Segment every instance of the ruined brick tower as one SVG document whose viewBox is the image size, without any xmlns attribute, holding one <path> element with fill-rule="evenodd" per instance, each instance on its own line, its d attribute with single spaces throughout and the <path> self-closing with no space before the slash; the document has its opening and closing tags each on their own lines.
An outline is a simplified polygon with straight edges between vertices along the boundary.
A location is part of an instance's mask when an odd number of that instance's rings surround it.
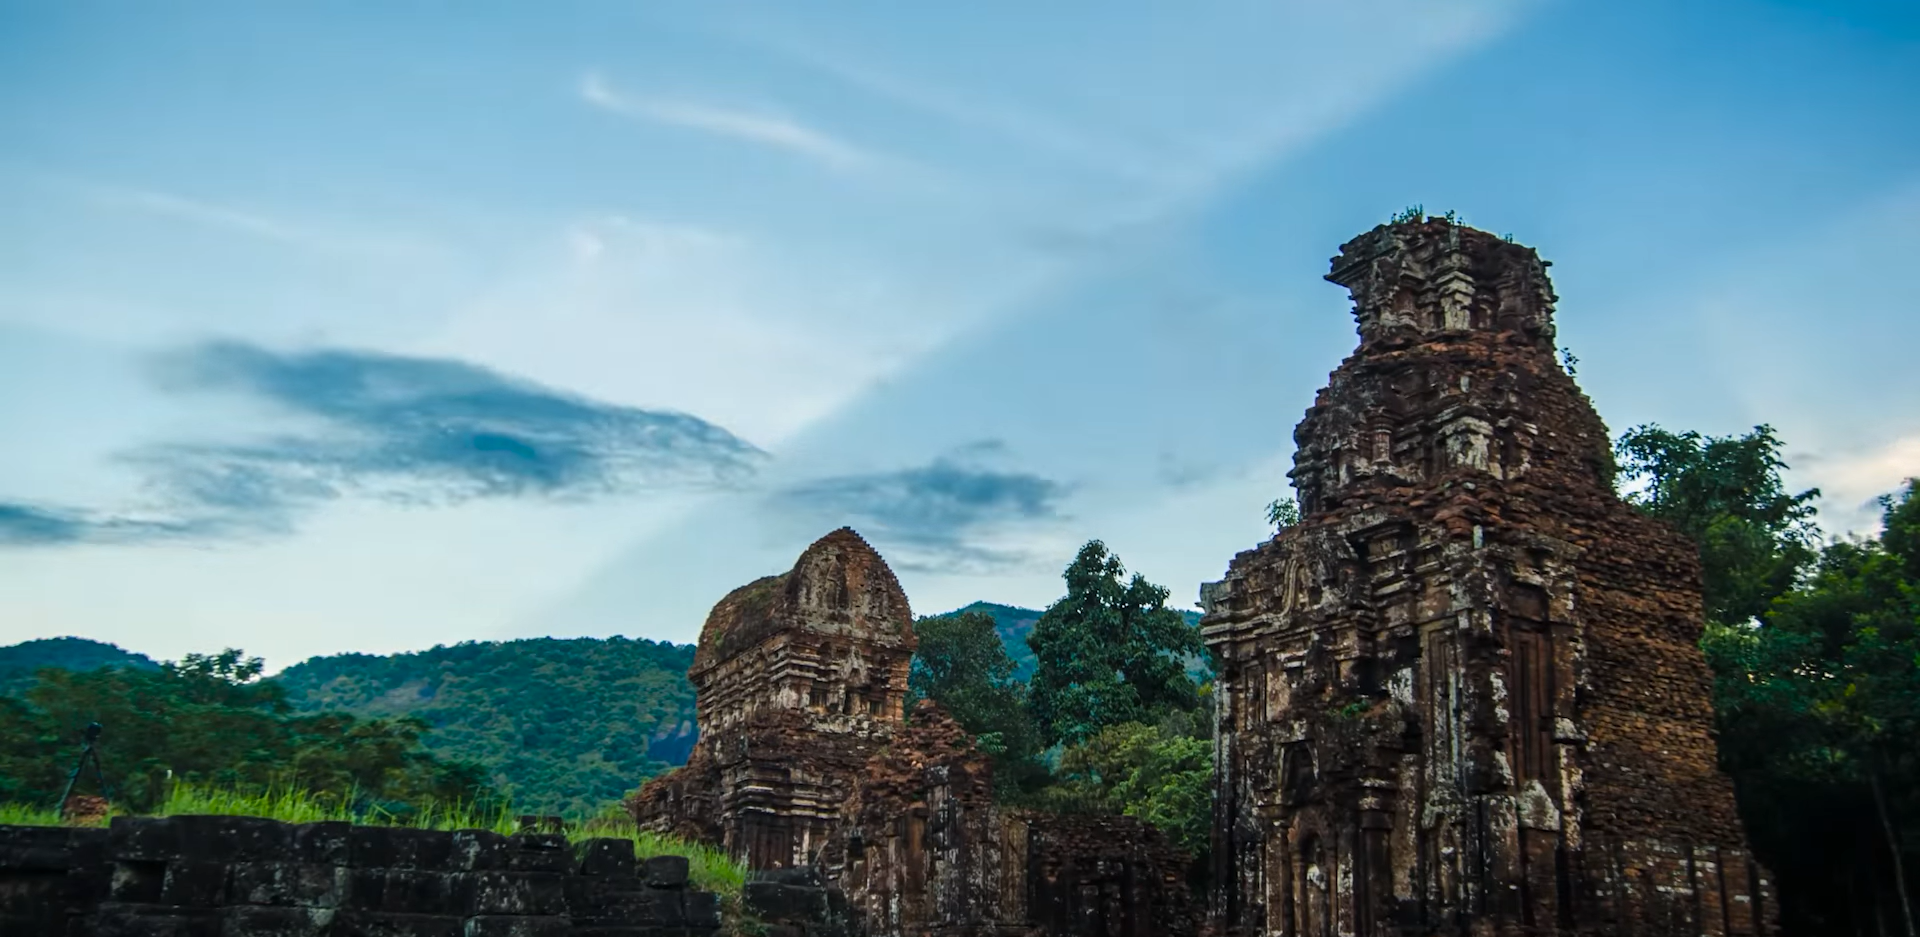
<svg viewBox="0 0 1920 937">
<path fill-rule="evenodd" d="M 894 575 L 877 553 L 851 529 L 842 528 L 811 544 L 788 573 L 761 578 L 728 594 L 713 608 L 702 631 L 689 678 L 695 689 L 700 737 L 686 766 L 645 784 L 628 805 L 642 826 L 718 844 L 756 869 L 787 867 L 809 863 L 839 824 L 841 809 L 867 760 L 902 727 L 909 666 L 916 643 L 908 601 Z"/>
<path fill-rule="evenodd" d="M 1351 290 L 1361 340 L 1297 427 L 1293 478 L 1304 520 L 1234 560 L 1224 581 L 1202 587 L 1204 639 L 1219 657 L 1213 913 L 1227 933 L 1285 935 L 1722 935 L 1771 933 L 1772 901 L 1765 874 L 1748 858 L 1729 780 L 1716 769 L 1697 555 L 1679 534 L 1631 509 L 1613 494 L 1608 433 L 1589 401 L 1556 362 L 1548 265 L 1531 249 L 1438 218 L 1382 225 L 1343 245 L 1327 279 Z"/>
</svg>

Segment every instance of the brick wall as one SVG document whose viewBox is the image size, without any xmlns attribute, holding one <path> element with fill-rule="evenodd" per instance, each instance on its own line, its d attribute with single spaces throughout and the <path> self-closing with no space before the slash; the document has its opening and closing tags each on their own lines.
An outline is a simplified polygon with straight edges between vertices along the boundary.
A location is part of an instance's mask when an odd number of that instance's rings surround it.
<svg viewBox="0 0 1920 937">
<path fill-rule="evenodd" d="M 477 830 L 447 832 L 359 826 L 331 822 L 295 824 L 245 817 L 183 816 L 157 819 L 116 818 L 109 829 L 0 826 L 0 933 L 10 937 L 581 937 L 696 937 L 717 933 L 722 922 L 718 896 L 691 888 L 684 857 L 636 860 L 630 840 L 592 839 L 573 842 L 555 833 L 500 834 Z"/>
</svg>

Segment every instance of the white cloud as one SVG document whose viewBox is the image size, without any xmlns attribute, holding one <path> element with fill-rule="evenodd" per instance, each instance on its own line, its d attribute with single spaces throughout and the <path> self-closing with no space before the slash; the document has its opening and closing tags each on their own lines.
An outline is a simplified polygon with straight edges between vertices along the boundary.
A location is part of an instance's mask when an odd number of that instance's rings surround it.
<svg viewBox="0 0 1920 937">
<path fill-rule="evenodd" d="M 952 295 L 931 301 L 870 272 L 845 269 L 818 254 L 789 248 L 780 252 L 734 232 L 615 215 L 574 222 L 563 231 L 562 252 L 549 246 L 479 302 L 461 309 L 414 347 L 416 353 L 465 357 L 604 399 L 693 412 L 768 448 L 834 410 L 945 337 L 952 327 L 948 308 L 969 299 Z"/>
<path fill-rule="evenodd" d="M 1821 523 L 1832 533 L 1871 534 L 1879 529 L 1882 509 L 1875 499 L 1899 488 L 1906 480 L 1920 475 L 1920 433 L 1893 440 L 1881 446 L 1838 452 L 1788 456 L 1794 467 L 1793 477 L 1805 484 L 1821 488 Z"/>
<path fill-rule="evenodd" d="M 583 76 L 578 90 L 583 101 L 620 115 L 686 128 L 789 152 L 813 159 L 837 169 L 851 169 L 874 162 L 876 157 L 858 147 L 819 130 L 778 115 L 742 111 L 685 101 L 636 97 L 618 92 L 596 74 Z"/>
<path fill-rule="evenodd" d="M 976 99 L 947 87 L 922 81 L 861 61 L 838 50 L 831 51 L 809 39 L 756 27 L 751 37 L 771 51 L 830 76 L 856 89 L 963 126 L 976 128 L 1033 149 L 1050 152 L 1068 158 L 1080 167 L 1139 181 L 1153 181 L 1162 177 L 1162 168 L 1141 162 L 1125 145 L 1078 128 L 1056 116 L 997 101 Z"/>
<path fill-rule="evenodd" d="M 298 222 L 223 203 L 157 190 L 92 183 L 77 184 L 93 203 L 112 209 L 152 215 L 309 250 L 360 255 L 395 260 L 415 258 L 438 252 L 436 246 L 415 237 L 344 230 L 303 222 Z"/>
</svg>

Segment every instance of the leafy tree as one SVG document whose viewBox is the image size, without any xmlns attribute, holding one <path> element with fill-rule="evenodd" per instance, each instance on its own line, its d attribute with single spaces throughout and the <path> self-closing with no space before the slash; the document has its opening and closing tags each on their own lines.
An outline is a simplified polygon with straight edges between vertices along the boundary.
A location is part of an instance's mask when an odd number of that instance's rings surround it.
<svg viewBox="0 0 1920 937">
<path fill-rule="evenodd" d="M 1745 623 L 1764 614 L 1773 600 L 1787 592 L 1816 556 L 1817 531 L 1812 522 L 1817 488 L 1789 495 L 1779 474 L 1787 466 L 1780 456 L 1781 443 L 1771 427 L 1763 424 L 1744 436 L 1712 437 L 1693 432 L 1676 433 L 1651 424 L 1629 429 L 1615 446 L 1621 465 L 1620 483 L 1643 485 L 1627 499 L 1646 513 L 1670 522 L 1701 546 L 1707 619 L 1724 624 Z"/>
<path fill-rule="evenodd" d="M 1004 789 L 1022 789 L 1044 781 L 1046 769 L 1038 762 L 1039 737 L 1026 708 L 1026 687 L 1015 678 L 1015 665 L 998 634 L 993 616 L 976 611 L 921 619 L 914 625 L 919 641 L 908 680 L 911 697 L 935 699 L 995 759 L 996 783 Z"/>
<path fill-rule="evenodd" d="M 1298 503 L 1294 498 L 1277 499 L 1268 504 L 1266 510 L 1268 523 L 1278 530 L 1283 530 L 1299 523 L 1301 518 Z"/>
<path fill-rule="evenodd" d="M 1783 921 L 1793 933 L 1887 932 L 1890 924 L 1914 937 L 1912 846 L 1920 820 L 1920 766 L 1913 740 L 1920 737 L 1920 642 L 1920 500 L 1911 481 L 1898 496 L 1884 499 L 1884 531 L 1874 540 L 1822 543 L 1813 521 L 1816 490 L 1790 494 L 1782 480 L 1781 442 L 1764 424 L 1742 437 L 1712 437 L 1642 426 L 1626 432 L 1616 446 L 1632 504 L 1677 526 L 1700 546 L 1707 620 L 1701 644 L 1713 673 L 1720 763 L 1734 781 L 1743 820 L 1755 850 L 1780 880 Z"/>
<path fill-rule="evenodd" d="M 1060 783 L 1050 799 L 1084 809 L 1090 806 L 1133 816 L 1162 829 L 1180 846 L 1196 856 L 1207 850 L 1210 833 L 1212 794 L 1212 744 L 1206 739 L 1182 734 L 1166 725 L 1125 723 L 1106 727 L 1062 752 L 1059 765 Z"/>
<path fill-rule="evenodd" d="M 1030 705 L 1044 744 L 1077 743 L 1091 737 L 1104 727 L 1130 722 L 1153 723 L 1169 712 L 1194 709 L 1199 703 L 1196 683 L 1186 671 L 1185 661 L 1202 650 L 1198 632 L 1179 612 L 1164 607 L 1168 591 L 1137 574 L 1123 583 L 1124 566 L 1098 539 L 1085 544 L 1064 573 L 1068 593 L 1046 610 L 1027 639 L 1038 661 L 1029 692 Z"/>
<path fill-rule="evenodd" d="M 1775 601 L 1759 624 L 1711 626 L 1703 644 L 1715 672 L 1722 761 L 1735 779 L 1745 818 L 1756 848 L 1782 878 L 1784 908 L 1802 928 L 1837 933 L 1874 925 L 1890 906 L 1909 936 L 1914 933 L 1912 846 L 1920 820 L 1920 679 L 1920 484 L 1910 482 L 1898 498 L 1884 498 L 1884 530 L 1877 540 L 1832 543 L 1823 551 L 1810 582 Z"/>
<path fill-rule="evenodd" d="M 97 746 L 113 799 L 130 810 L 150 810 L 164 798 L 168 779 L 239 788 L 294 787 L 400 813 L 431 800 L 470 802 L 488 797 L 483 774 L 475 765 L 436 759 L 420 747 L 426 725 L 418 720 L 363 719 L 343 713 L 293 714 L 282 685 L 259 679 L 264 662 L 230 649 L 217 655 L 192 654 L 154 669 L 113 667 L 83 672 L 44 668 L 22 698 L 0 698 L 0 798 L 50 804 L 58 798 L 86 725 L 99 721 L 106 730 Z"/>
</svg>

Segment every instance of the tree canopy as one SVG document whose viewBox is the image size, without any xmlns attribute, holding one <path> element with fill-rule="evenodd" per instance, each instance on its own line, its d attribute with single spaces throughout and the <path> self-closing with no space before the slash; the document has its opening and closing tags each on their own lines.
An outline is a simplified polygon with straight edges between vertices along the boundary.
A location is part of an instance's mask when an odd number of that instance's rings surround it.
<svg viewBox="0 0 1920 937">
<path fill-rule="evenodd" d="M 1085 544 L 1065 571 L 1066 595 L 1048 607 L 1027 639 L 1038 660 L 1029 693 L 1033 714 L 1045 744 L 1082 742 L 1105 727 L 1129 722 L 1154 723 L 1170 711 L 1194 709 L 1199 703 L 1196 681 L 1186 673 L 1186 659 L 1203 651 L 1198 632 L 1180 613 L 1165 606 L 1169 591 L 1136 574 L 1128 581 L 1121 561 L 1096 539 Z"/>
<path fill-rule="evenodd" d="M 1701 546 L 1706 614 L 1710 621 L 1727 624 L 1751 621 L 1765 614 L 1771 602 L 1791 589 L 1816 555 L 1818 531 L 1813 522 L 1818 488 L 1790 495 L 1779 473 L 1787 467 L 1780 455 L 1781 443 L 1771 427 L 1763 424 L 1744 436 L 1712 437 L 1689 431 L 1676 433 L 1651 424 L 1628 430 L 1619 440 L 1620 483 L 1628 487 L 1628 500 L 1643 511 L 1672 524 Z"/>
<path fill-rule="evenodd" d="M 964 611 L 945 616 L 922 618 L 914 625 L 919 641 L 908 680 L 911 697 L 934 699 L 974 738 L 980 749 L 995 758 L 997 784 L 1018 788 L 1031 785 L 1044 778 L 1045 768 L 1038 763 L 1039 737 L 1026 706 L 1026 686 L 1015 677 L 1015 664 L 1008 653 L 991 615 L 977 611 Z"/>
<path fill-rule="evenodd" d="M 106 727 L 98 747 L 112 800 L 129 810 L 148 810 L 164 799 L 168 780 L 237 788 L 293 787 L 401 815 L 429 802 L 472 802 L 489 798 L 484 770 L 471 762 L 437 759 L 421 747 L 426 725 L 418 719 L 364 719 L 343 713 L 294 714 L 280 685 L 259 679 L 264 662 L 232 649 L 213 655 L 192 654 L 154 668 L 112 667 L 76 672 L 47 667 L 21 697 L 0 697 L 0 800 L 51 805 L 59 796 L 87 725 L 96 721 Z"/>
<path fill-rule="evenodd" d="M 1823 541 L 1813 523 L 1815 490 L 1789 494 L 1781 478 L 1780 442 L 1765 425 L 1744 436 L 1716 438 L 1646 426 L 1630 430 L 1619 439 L 1624 482 L 1642 486 L 1628 497 L 1639 509 L 1673 523 L 1700 545 L 1707 620 L 1702 646 L 1713 672 L 1720 763 L 1734 781 L 1743 820 L 1754 849 L 1778 878 L 1784 921 L 1790 932 L 1825 933 L 1884 932 L 1896 922 L 1911 936 L 1914 836 L 1920 822 L 1920 624 L 1920 497 L 1914 481 L 1883 499 L 1883 527 L 1877 538 Z"/>
</svg>

